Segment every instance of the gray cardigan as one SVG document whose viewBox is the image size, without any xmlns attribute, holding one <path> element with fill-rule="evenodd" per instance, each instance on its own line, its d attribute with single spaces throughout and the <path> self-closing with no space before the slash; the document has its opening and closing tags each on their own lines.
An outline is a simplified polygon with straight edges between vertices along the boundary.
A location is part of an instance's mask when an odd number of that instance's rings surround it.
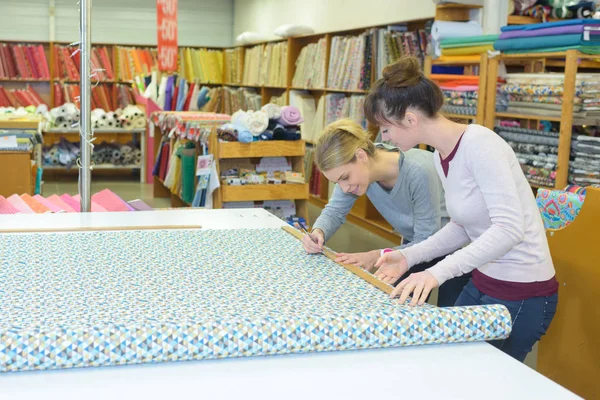
<svg viewBox="0 0 600 400">
<path fill-rule="evenodd" d="M 424 240 L 439 230 L 449 220 L 445 205 L 444 192 L 439 178 L 434 166 L 433 153 L 424 150 L 412 149 L 404 153 L 400 152 L 399 165 L 399 176 L 393 188 L 389 191 L 383 188 L 376 182 L 369 185 L 366 194 L 374 206 L 381 214 L 404 239 L 402 248 Z M 326 241 L 334 234 L 345 221 L 346 217 L 358 197 L 352 194 L 345 193 L 336 185 L 331 198 L 314 224 L 313 229 L 322 229 Z M 377 148 L 389 151 L 401 151 L 397 148 L 378 142 Z"/>
</svg>

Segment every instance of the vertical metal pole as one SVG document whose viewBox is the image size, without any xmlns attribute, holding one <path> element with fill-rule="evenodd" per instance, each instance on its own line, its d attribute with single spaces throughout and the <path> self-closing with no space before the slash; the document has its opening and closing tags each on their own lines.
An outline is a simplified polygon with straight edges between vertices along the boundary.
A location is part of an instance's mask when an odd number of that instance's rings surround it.
<svg viewBox="0 0 600 400">
<path fill-rule="evenodd" d="M 80 0 L 80 47 L 81 51 L 80 72 L 80 110 L 81 162 L 79 173 L 79 189 L 81 200 L 81 212 L 90 212 L 91 208 L 91 158 L 92 152 L 91 139 L 92 135 L 91 116 L 91 94 L 90 71 L 91 39 L 91 8 L 92 0 Z"/>
</svg>

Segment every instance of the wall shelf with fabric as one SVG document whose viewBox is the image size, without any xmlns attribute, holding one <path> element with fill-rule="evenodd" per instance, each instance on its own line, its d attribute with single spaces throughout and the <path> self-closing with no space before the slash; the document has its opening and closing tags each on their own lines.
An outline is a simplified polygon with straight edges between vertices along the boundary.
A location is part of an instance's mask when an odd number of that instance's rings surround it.
<svg viewBox="0 0 600 400">
<path fill-rule="evenodd" d="M 574 127 L 583 127 L 587 124 L 596 125 L 600 119 L 593 111 L 586 111 L 585 105 L 579 97 L 585 94 L 581 85 L 588 75 L 578 75 L 579 62 L 594 59 L 597 55 L 584 54 L 575 49 L 562 52 L 511 54 L 504 54 L 488 59 L 488 86 L 485 116 L 485 126 L 494 130 L 503 121 L 518 120 L 522 128 L 537 130 L 543 120 L 558 123 L 553 146 L 557 146 L 557 154 L 546 159 L 552 158 L 555 168 L 547 180 L 535 182 L 534 187 L 550 187 L 562 189 L 572 180 L 570 176 L 570 165 L 572 140 L 577 138 L 573 132 Z M 508 109 L 501 112 L 497 111 L 497 80 L 500 61 L 519 61 L 519 65 L 525 69 L 527 75 L 507 74 L 507 85 L 500 87 L 502 95 L 508 98 Z M 545 73 L 546 61 L 557 60 L 565 60 L 564 73 L 554 74 Z M 529 86 L 526 82 L 520 83 L 512 83 L 511 78 L 519 82 L 520 76 L 530 76 L 535 84 Z M 538 101 L 547 101 L 541 98 L 550 97 L 558 99 L 554 105 L 548 103 L 548 111 L 544 108 L 547 103 L 535 103 Z M 555 85 L 536 85 L 548 79 L 561 81 Z M 531 99 L 534 103 L 525 102 Z M 543 89 L 545 93 L 537 93 Z M 530 157 L 537 158 L 536 154 Z M 538 86 L 543 88 L 538 90 Z"/>
</svg>

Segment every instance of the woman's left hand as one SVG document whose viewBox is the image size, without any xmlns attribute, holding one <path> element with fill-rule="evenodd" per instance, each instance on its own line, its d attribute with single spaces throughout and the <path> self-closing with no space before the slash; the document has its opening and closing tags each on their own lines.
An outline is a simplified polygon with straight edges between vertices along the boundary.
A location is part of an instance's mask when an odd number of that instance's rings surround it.
<svg viewBox="0 0 600 400">
<path fill-rule="evenodd" d="M 338 253 L 335 261 L 339 263 L 346 264 L 352 264 L 363 268 L 368 271 L 374 266 L 380 256 L 380 250 L 374 250 L 369 252 L 357 253 Z"/>
<path fill-rule="evenodd" d="M 437 279 L 429 272 L 426 270 L 421 272 L 411 274 L 405 279 L 398 284 L 391 294 L 392 299 L 400 295 L 399 301 L 403 305 L 412 292 L 412 299 L 409 306 L 423 305 L 425 302 L 432 289 L 439 286 Z"/>
</svg>

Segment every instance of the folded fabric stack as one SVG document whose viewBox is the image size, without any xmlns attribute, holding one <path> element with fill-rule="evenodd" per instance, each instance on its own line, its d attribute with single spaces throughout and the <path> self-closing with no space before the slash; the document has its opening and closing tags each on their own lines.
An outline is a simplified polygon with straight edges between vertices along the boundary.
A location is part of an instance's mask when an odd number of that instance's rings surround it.
<svg viewBox="0 0 600 400">
<path fill-rule="evenodd" d="M 538 115 L 542 117 L 561 117 L 562 104 L 563 100 L 564 74 L 552 73 L 538 73 L 534 74 L 524 73 L 506 74 L 506 83 L 499 86 L 499 94 L 508 97 L 508 112 L 532 115 Z M 576 80 L 575 97 L 573 101 L 573 118 L 600 117 L 600 102 L 598 98 L 600 91 L 600 74 L 578 73 Z"/>
<path fill-rule="evenodd" d="M 558 151 L 559 133 L 521 128 L 520 127 L 498 126 L 494 130 L 513 148 L 526 177 L 531 184 L 538 186 L 542 186 L 555 187 L 557 157 Z"/>
<path fill-rule="evenodd" d="M 255 89 L 222 87 L 210 88 L 203 87 L 199 95 L 195 110 L 199 110 L 203 112 L 209 112 L 222 113 L 230 115 L 237 110 L 258 110 L 261 108 L 262 98 L 260 94 L 256 93 Z M 192 108 L 185 108 L 181 111 L 190 111 Z"/>
<path fill-rule="evenodd" d="M 588 54 L 600 54 L 600 20 L 594 19 L 575 19 L 555 22 L 524 25 L 512 25 L 503 27 L 499 38 L 494 44 L 494 49 L 509 53 L 554 52 L 575 49 Z"/>
<path fill-rule="evenodd" d="M 27 194 L 18 195 L 14 194 L 8 197 L 0 196 L 0 214 L 17 214 L 22 213 L 26 214 L 43 213 L 72 213 L 79 212 L 81 199 L 79 195 L 72 196 L 68 194 L 58 195 L 55 194 L 47 197 L 44 197 L 38 194 L 34 196 Z M 152 208 L 142 201 L 138 199 L 127 202 L 110 190 L 106 189 L 91 196 L 91 212 L 119 212 L 152 210 Z"/>
<path fill-rule="evenodd" d="M 231 118 L 231 122 L 223 125 L 217 131 L 218 138 L 222 141 L 238 141 L 244 143 L 249 143 L 254 141 L 277 140 L 299 140 L 301 137 L 299 126 L 304 120 L 298 108 L 291 106 L 285 106 L 281 107 L 270 102 L 258 111 L 245 111 L 239 110 L 234 113 Z"/>
<path fill-rule="evenodd" d="M 473 116 L 477 114 L 477 103 L 479 87 L 479 76 L 437 74 L 433 74 L 429 77 L 438 84 L 444 95 L 444 101 L 443 112 L 454 114 Z"/>
<path fill-rule="evenodd" d="M 357 122 L 364 128 L 366 128 L 366 119 L 364 113 L 364 104 L 366 97 L 365 95 L 354 95 L 348 96 L 338 93 L 333 93 L 325 95 L 325 123 L 326 125 L 343 118 L 350 118 Z M 317 136 L 321 132 L 316 132 Z"/>
<path fill-rule="evenodd" d="M 450 59 L 453 57 L 463 57 L 468 56 L 479 57 L 479 55 L 493 49 L 494 43 L 499 37 L 499 35 L 477 35 L 473 36 L 452 38 L 452 37 L 441 39 L 440 44 L 442 57 L 446 57 L 446 59 Z"/>
<path fill-rule="evenodd" d="M 491 44 L 495 39 L 491 39 L 486 36 L 482 36 L 483 32 L 481 25 L 477 22 L 473 21 L 465 22 L 439 21 L 435 21 L 432 26 L 431 33 L 432 55 L 436 59 L 440 58 L 449 61 L 456 57 L 462 60 L 467 56 L 473 57 L 479 60 L 479 54 L 492 48 Z M 472 36 L 477 38 L 470 42 Z"/>
<path fill-rule="evenodd" d="M 582 186 L 600 185 L 600 137 L 595 137 L 584 135 L 578 135 L 572 143 L 571 151 L 572 159 L 569 164 L 569 183 Z"/>
</svg>

